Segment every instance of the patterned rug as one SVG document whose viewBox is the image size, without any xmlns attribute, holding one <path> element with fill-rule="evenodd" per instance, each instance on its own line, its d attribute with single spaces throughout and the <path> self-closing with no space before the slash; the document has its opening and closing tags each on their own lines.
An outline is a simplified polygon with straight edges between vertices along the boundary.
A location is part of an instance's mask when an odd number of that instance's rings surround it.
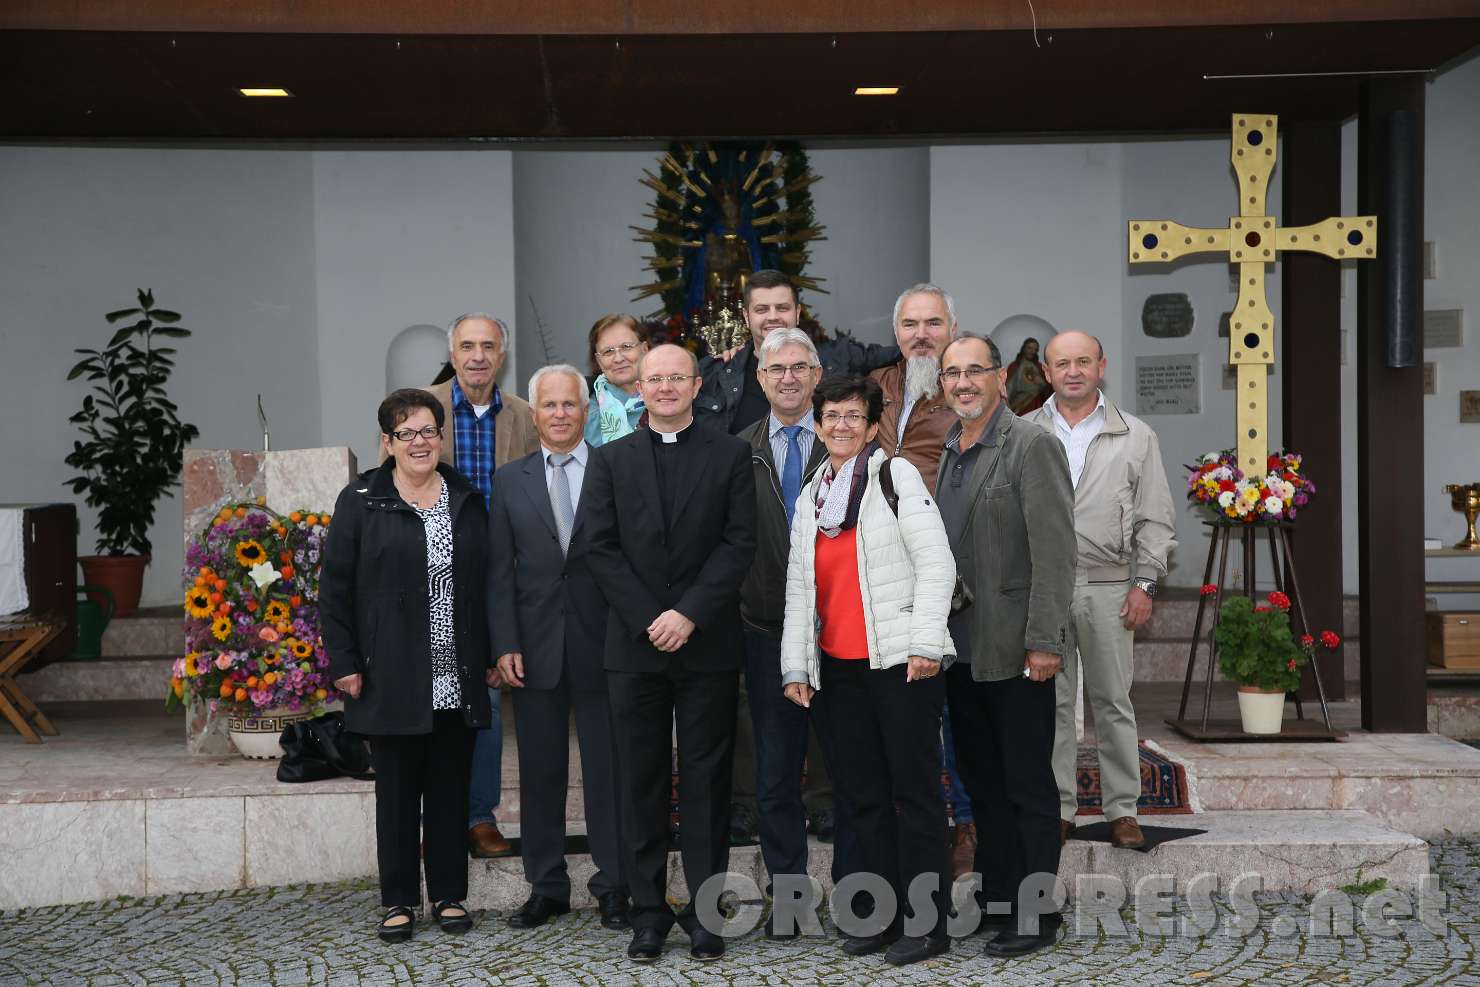
<svg viewBox="0 0 1480 987">
<path fill-rule="evenodd" d="M 1197 799 L 1195 778 L 1190 775 L 1186 764 L 1154 742 L 1142 740 L 1139 745 L 1141 792 L 1137 805 L 1137 815 L 1153 815 L 1190 814 L 1203 811 Z M 1079 807 L 1078 816 L 1097 815 L 1102 812 L 1099 763 L 1096 748 L 1089 746 L 1080 746 L 1077 753 L 1076 772 Z"/>
</svg>

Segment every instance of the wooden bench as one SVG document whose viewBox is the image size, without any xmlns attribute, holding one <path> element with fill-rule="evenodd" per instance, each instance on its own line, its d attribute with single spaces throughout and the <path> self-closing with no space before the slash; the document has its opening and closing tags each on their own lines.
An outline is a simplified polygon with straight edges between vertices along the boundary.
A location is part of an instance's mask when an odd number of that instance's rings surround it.
<svg viewBox="0 0 1480 987">
<path fill-rule="evenodd" d="M 28 743 L 41 743 L 41 734 L 55 736 L 58 732 L 42 712 L 25 694 L 16 678 L 42 650 L 68 626 L 65 619 L 46 614 L 19 613 L 0 618 L 0 712 Z"/>
</svg>

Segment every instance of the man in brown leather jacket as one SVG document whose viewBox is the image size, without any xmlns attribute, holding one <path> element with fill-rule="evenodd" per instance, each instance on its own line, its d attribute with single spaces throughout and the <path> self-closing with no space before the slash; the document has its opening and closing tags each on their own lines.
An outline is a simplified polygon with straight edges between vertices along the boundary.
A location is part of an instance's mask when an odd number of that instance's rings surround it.
<svg viewBox="0 0 1480 987">
<path fill-rule="evenodd" d="M 884 390 L 885 402 L 877 440 L 890 456 L 902 456 L 918 469 L 932 495 L 946 433 L 957 420 L 942 397 L 938 376 L 941 353 L 958 332 L 954 303 L 950 295 L 935 285 L 921 282 L 906 290 L 895 302 L 893 321 L 896 338 L 903 355 L 899 362 L 871 373 Z"/>
</svg>

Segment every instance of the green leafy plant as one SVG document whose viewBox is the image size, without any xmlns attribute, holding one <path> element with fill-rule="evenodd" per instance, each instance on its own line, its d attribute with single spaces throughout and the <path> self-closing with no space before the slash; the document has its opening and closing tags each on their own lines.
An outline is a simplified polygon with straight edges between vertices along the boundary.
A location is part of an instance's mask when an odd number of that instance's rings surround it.
<svg viewBox="0 0 1480 987">
<path fill-rule="evenodd" d="M 1271 593 L 1268 604 L 1256 605 L 1252 599 L 1241 595 L 1233 596 L 1222 603 L 1215 633 L 1221 671 L 1225 677 L 1241 685 L 1252 686 L 1268 691 L 1294 691 L 1300 684 L 1300 669 L 1310 660 L 1307 652 L 1297 645 L 1291 633 L 1289 617 L 1290 601 L 1284 593 Z M 1217 592 L 1216 587 L 1210 585 L 1203 590 Z"/>
<path fill-rule="evenodd" d="M 1365 897 L 1386 889 L 1388 883 L 1386 878 L 1378 877 L 1363 881 L 1362 877 L 1363 873 L 1359 867 L 1357 873 L 1352 883 L 1342 886 L 1340 890 L 1353 897 Z"/>
<path fill-rule="evenodd" d="M 178 485 L 185 446 L 200 434 L 196 426 L 179 421 L 177 406 L 168 399 L 166 385 L 173 371 L 175 348 L 156 345 L 157 338 L 186 339 L 192 332 L 176 325 L 181 315 L 155 306 L 152 291 L 138 290 L 138 307 L 106 313 L 111 325 L 134 317 L 134 322 L 116 330 L 105 349 L 76 349 L 84 357 L 69 371 L 68 381 L 85 376 L 92 386 L 79 411 L 68 418 L 84 433 L 64 462 L 80 472 L 66 483 L 97 512 L 97 552 L 107 555 L 150 554 L 148 533 L 159 500 L 167 490 Z"/>
</svg>

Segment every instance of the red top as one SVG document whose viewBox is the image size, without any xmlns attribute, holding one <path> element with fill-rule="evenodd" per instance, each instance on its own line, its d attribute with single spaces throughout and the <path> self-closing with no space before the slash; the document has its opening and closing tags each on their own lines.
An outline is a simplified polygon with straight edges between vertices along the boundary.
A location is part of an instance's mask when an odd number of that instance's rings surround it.
<svg viewBox="0 0 1480 987">
<path fill-rule="evenodd" d="M 817 591 L 817 610 L 822 626 L 819 644 L 822 651 L 835 658 L 855 660 L 868 658 L 868 648 L 857 558 L 856 531 L 855 526 L 831 539 L 819 530 L 815 550 L 815 571 Z"/>
</svg>

